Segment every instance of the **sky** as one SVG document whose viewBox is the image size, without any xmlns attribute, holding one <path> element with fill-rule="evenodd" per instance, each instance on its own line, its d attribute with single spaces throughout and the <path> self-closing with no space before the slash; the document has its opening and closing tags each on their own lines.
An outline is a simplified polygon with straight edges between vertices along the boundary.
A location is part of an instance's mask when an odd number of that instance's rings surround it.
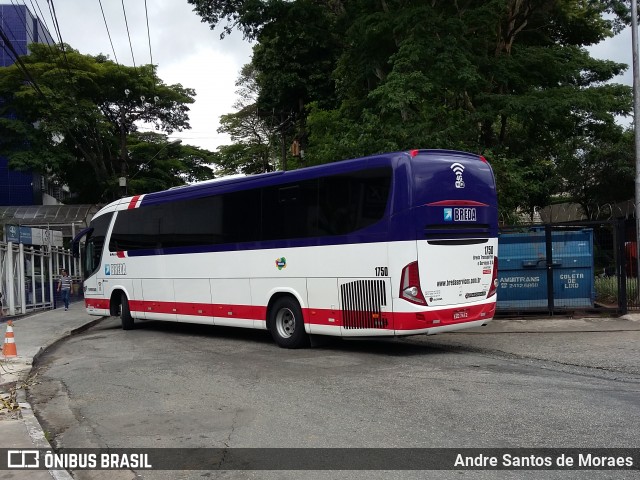
<svg viewBox="0 0 640 480">
<path fill-rule="evenodd" d="M 147 0 L 149 27 L 148 37 L 144 0 L 59 0 L 54 3 L 63 41 L 85 54 L 104 53 L 114 60 L 114 56 L 100 6 L 102 4 L 118 63 L 129 65 L 150 64 L 152 55 L 154 64 L 158 65 L 158 75 L 167 84 L 179 83 L 196 90 L 195 103 L 190 106 L 189 118 L 192 129 L 170 135 L 170 140 L 179 139 L 186 143 L 210 150 L 231 142 L 226 135 L 217 133 L 220 116 L 234 111 L 233 105 L 236 100 L 236 83 L 241 67 L 250 61 L 251 46 L 238 31 L 220 40 L 220 28 L 212 31 L 208 24 L 203 23 L 186 0 Z M 621 34 L 589 49 L 593 57 L 628 63 L 629 67 L 626 73 L 613 81 L 632 85 L 631 30 L 626 28 Z M 43 10 L 45 22 L 53 34 L 52 24 L 45 0 L 36 0 Z M 131 40 L 130 47 L 123 10 L 123 2 Z M 631 118 L 619 119 L 622 124 L 630 124 Z M 30 8 L 34 0 L 24 0 Z"/>
<path fill-rule="evenodd" d="M 621 33 L 598 44 L 588 48 L 593 58 L 612 60 L 617 62 L 624 63 L 628 66 L 627 70 L 621 75 L 613 79 L 614 82 L 632 86 L 633 82 L 633 78 L 632 63 L 633 59 L 632 50 L 632 33 L 631 28 L 625 28 Z M 628 127 L 633 121 L 632 116 L 626 117 L 618 117 L 617 122 Z"/>
<path fill-rule="evenodd" d="M 191 105 L 189 114 L 191 129 L 169 135 L 170 140 L 181 139 L 184 143 L 215 151 L 218 146 L 231 143 L 227 135 L 217 133 L 220 116 L 234 111 L 233 105 L 236 100 L 236 81 L 243 65 L 250 62 L 251 46 L 238 31 L 220 40 L 220 29 L 212 31 L 208 24 L 203 23 L 186 0 L 147 0 L 149 31 L 148 35 L 144 0 L 101 0 L 118 64 L 132 65 L 150 64 L 152 55 L 154 64 L 158 65 L 158 76 L 166 85 L 179 84 L 196 90 L 195 103 Z M 54 2 L 63 41 L 84 54 L 104 54 L 114 61 L 114 55 L 98 0 L 58 0 Z M 53 35 L 54 31 L 45 0 L 38 0 L 44 19 Z M 124 3 L 131 42 L 130 46 L 122 7 Z M 29 0 L 24 2 L 34 11 Z"/>
</svg>

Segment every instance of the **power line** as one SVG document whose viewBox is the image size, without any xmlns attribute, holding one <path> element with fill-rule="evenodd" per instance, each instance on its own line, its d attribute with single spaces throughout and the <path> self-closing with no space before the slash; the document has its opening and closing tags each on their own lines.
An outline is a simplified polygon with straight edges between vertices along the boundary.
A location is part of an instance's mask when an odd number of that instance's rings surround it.
<svg viewBox="0 0 640 480">
<path fill-rule="evenodd" d="M 23 26 L 25 26 L 25 31 L 29 31 L 26 28 L 26 13 L 23 20 L 21 9 L 20 11 L 19 9 L 20 5 L 16 4 L 14 0 L 10 0 L 14 10 L 16 14 L 16 20 L 21 21 Z M 14 36 L 14 40 L 17 40 L 16 35 L 9 29 L 13 35 Z M 8 4 L 4 6 L 8 7 Z"/>
<path fill-rule="evenodd" d="M 117 57 L 108 26 L 108 25 L 101 0 L 98 0 L 102 14 L 108 36 L 114 56 L 115 61 L 118 66 L 119 68 L 120 66 Z"/>
<path fill-rule="evenodd" d="M 16 16 L 19 21 L 21 17 L 21 13 L 18 9 L 19 5 L 15 4 L 13 0 L 11 0 L 11 2 L 14 8 L 15 13 L 16 11 Z M 9 32 L 10 32 L 13 37 L 14 41 L 18 41 L 18 39 L 14 32 L 13 32 L 11 28 L 10 29 L 6 23 L 5 26 Z M 24 24 L 26 30 L 26 19 L 23 23 Z"/>
<path fill-rule="evenodd" d="M 35 0 L 37 7 L 38 12 L 40 13 L 40 17 L 46 28 L 48 33 L 51 34 L 51 30 L 49 27 L 45 17 L 39 4 L 38 0 Z M 34 1 L 30 0 L 33 10 L 37 17 L 36 8 L 34 5 Z"/>
<path fill-rule="evenodd" d="M 55 6 L 53 0 L 47 0 L 52 17 L 52 21 L 60 42 L 60 46 L 62 51 L 68 73 L 71 81 L 72 79 L 70 65 L 68 60 L 61 33 L 55 10 Z"/>
<path fill-rule="evenodd" d="M 12 43 L 7 43 L 5 40 L 5 44 L 11 49 L 4 48 L 8 55 L 13 58 L 13 62 L 17 65 L 17 67 L 23 74 L 34 90 L 40 95 L 47 105 L 51 108 L 51 104 L 46 96 L 42 91 L 36 80 L 32 76 L 28 69 L 15 49 Z M 29 31 L 26 22 L 26 12 L 28 8 L 23 0 L 23 5 L 25 9 L 25 17 L 22 23 L 25 28 L 25 33 Z M 21 19 L 21 13 L 18 9 L 19 6 L 12 0 L 11 1 L 17 14 L 17 18 Z M 64 78 L 64 73 L 56 64 L 55 68 Z M 52 54 L 55 52 L 52 46 L 47 43 L 48 48 Z M 19 41 L 14 33 L 9 29 L 15 41 Z M 69 77 L 69 83 L 72 84 L 71 72 L 68 69 Z M 58 50 L 57 55 L 60 60 L 60 54 Z M 3 31 L 3 37 L 6 38 L 6 35 Z"/>
<path fill-rule="evenodd" d="M 151 42 L 149 24 L 149 19 L 147 5 L 147 0 L 145 0 L 145 11 L 147 30 L 149 47 L 150 61 L 150 62 L 153 68 L 153 58 L 152 53 Z"/>
<path fill-rule="evenodd" d="M 9 56 L 13 58 L 13 60 L 17 67 L 23 74 L 29 84 L 43 100 L 49 108 L 49 114 L 53 113 L 54 109 L 51 103 L 29 71 L 19 54 L 16 52 L 15 48 L 4 32 L 2 25 L 0 25 L 0 39 L 3 43 L 2 45 Z M 68 128 L 63 127 L 71 140 L 83 153 L 85 151 L 71 130 Z"/>
<path fill-rule="evenodd" d="M 134 68 L 136 68 L 136 66 L 133 49 L 128 24 L 124 2 L 124 0 L 122 0 L 122 4 L 125 23 L 126 28 L 130 47 L 132 56 L 133 64 Z"/>
<path fill-rule="evenodd" d="M 0 26 L 0 38 L 3 42 L 3 47 L 9 56 L 13 57 L 14 62 L 18 65 L 18 69 L 22 71 L 27 81 L 38 94 L 44 99 L 46 103 L 50 106 L 50 104 L 47 98 L 44 94 L 35 80 L 20 57 L 20 55 L 16 52 L 15 48 L 6 35 L 2 26 Z"/>
<path fill-rule="evenodd" d="M 36 13 L 35 17 L 37 20 L 41 20 L 45 27 L 47 32 L 51 37 L 51 38 L 55 45 L 55 40 L 54 40 L 48 25 L 40 7 L 38 3 L 38 9 L 40 13 L 41 17 L 37 15 L 33 0 L 30 0 L 34 13 Z M 60 54 L 60 50 L 54 49 L 47 39 L 47 42 L 38 42 L 46 44 L 51 54 L 52 58 L 56 57 L 61 64 L 64 63 Z M 25 9 L 25 16 L 23 21 L 23 25 L 25 28 L 25 32 L 29 32 L 30 29 L 27 26 L 26 21 L 28 8 L 23 0 L 23 5 Z M 14 7 L 19 18 L 22 14 L 18 12 L 18 5 L 12 0 L 11 1 Z M 64 79 L 65 74 L 56 63 L 55 68 L 62 76 Z M 68 67 L 67 70 L 69 77 L 68 82 L 71 86 L 73 82 Z M 41 32 L 39 28 L 37 32 Z"/>
</svg>

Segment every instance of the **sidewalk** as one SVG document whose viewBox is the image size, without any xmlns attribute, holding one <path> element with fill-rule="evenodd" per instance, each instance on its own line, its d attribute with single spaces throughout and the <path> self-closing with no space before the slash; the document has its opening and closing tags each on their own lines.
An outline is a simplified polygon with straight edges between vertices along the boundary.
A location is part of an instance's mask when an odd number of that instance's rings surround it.
<svg viewBox="0 0 640 480">
<path fill-rule="evenodd" d="M 92 326 L 102 319 L 85 313 L 84 302 L 73 302 L 67 312 L 62 308 L 48 310 L 12 320 L 18 357 L 5 359 L 0 356 L 0 395 L 8 394 L 12 388 L 16 386 L 16 397 L 19 407 L 19 416 L 8 415 L 0 417 L 0 437 L 2 441 L 0 447 L 24 449 L 37 448 L 50 448 L 44 432 L 26 399 L 25 391 L 22 385 L 27 378 L 36 359 L 48 348 L 60 340 Z M 3 478 L 18 479 L 51 480 L 52 477 L 59 480 L 71 480 L 71 476 L 65 471 L 30 471 L 8 470 L 3 472 Z M 3 342 L 6 329 L 6 317 L 0 325 Z"/>
<path fill-rule="evenodd" d="M 5 394 L 17 385 L 17 401 L 20 407 L 19 414 L 9 418 L 0 418 L 0 430 L 1 448 L 16 448 L 20 449 L 41 448 L 50 448 L 44 432 L 26 399 L 25 391 L 22 385 L 27 378 L 34 362 L 46 349 L 62 339 L 82 331 L 99 322 L 102 318 L 90 316 L 85 312 L 83 302 L 72 303 L 68 312 L 61 308 L 14 319 L 13 326 L 18 357 L 13 359 L 3 359 L 0 355 L 0 394 Z M 488 326 L 451 333 L 445 335 L 474 334 L 577 332 L 606 332 L 640 330 L 640 314 L 630 314 L 619 318 L 578 318 L 556 317 L 505 319 L 493 320 Z M 50 480 L 52 477 L 59 480 L 71 480 L 71 476 L 65 471 L 31 471 L 7 470 L 2 472 L 4 478 L 21 480 L 22 479 Z M 6 320 L 0 323 L 0 333 L 3 337 L 6 330 Z"/>
<path fill-rule="evenodd" d="M 640 313 L 632 313 L 617 318 L 605 317 L 594 317 L 572 318 L 564 316 L 554 316 L 523 318 L 501 318 L 492 320 L 487 326 L 453 332 L 451 334 L 462 334 L 477 333 L 481 334 L 496 333 L 517 333 L 582 332 L 599 332 L 640 330 Z"/>
</svg>

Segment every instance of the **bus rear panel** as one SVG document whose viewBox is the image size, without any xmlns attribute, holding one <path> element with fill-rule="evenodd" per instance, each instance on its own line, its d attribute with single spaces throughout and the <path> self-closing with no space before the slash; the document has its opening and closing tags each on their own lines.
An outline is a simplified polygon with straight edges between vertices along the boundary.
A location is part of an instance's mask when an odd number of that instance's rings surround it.
<svg viewBox="0 0 640 480">
<path fill-rule="evenodd" d="M 483 157 L 454 151 L 429 150 L 411 152 L 410 171 L 411 183 L 410 202 L 411 214 L 402 220 L 415 235 L 415 255 L 402 269 L 399 280 L 398 300 L 394 303 L 396 334 L 423 333 L 434 333 L 469 327 L 469 323 L 482 325 L 493 318 L 495 311 L 497 268 L 497 205 L 495 183 L 491 168 Z"/>
</svg>

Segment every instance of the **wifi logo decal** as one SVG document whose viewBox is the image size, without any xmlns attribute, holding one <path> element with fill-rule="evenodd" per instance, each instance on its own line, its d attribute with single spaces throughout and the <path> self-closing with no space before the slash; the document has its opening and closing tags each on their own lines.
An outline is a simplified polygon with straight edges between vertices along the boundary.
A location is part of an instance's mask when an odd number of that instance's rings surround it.
<svg viewBox="0 0 640 480">
<path fill-rule="evenodd" d="M 451 167 L 450 167 L 456 176 L 455 187 L 458 188 L 465 188 L 465 183 L 463 179 L 462 174 L 464 171 L 465 167 L 461 164 L 456 162 L 451 165 Z"/>
</svg>

